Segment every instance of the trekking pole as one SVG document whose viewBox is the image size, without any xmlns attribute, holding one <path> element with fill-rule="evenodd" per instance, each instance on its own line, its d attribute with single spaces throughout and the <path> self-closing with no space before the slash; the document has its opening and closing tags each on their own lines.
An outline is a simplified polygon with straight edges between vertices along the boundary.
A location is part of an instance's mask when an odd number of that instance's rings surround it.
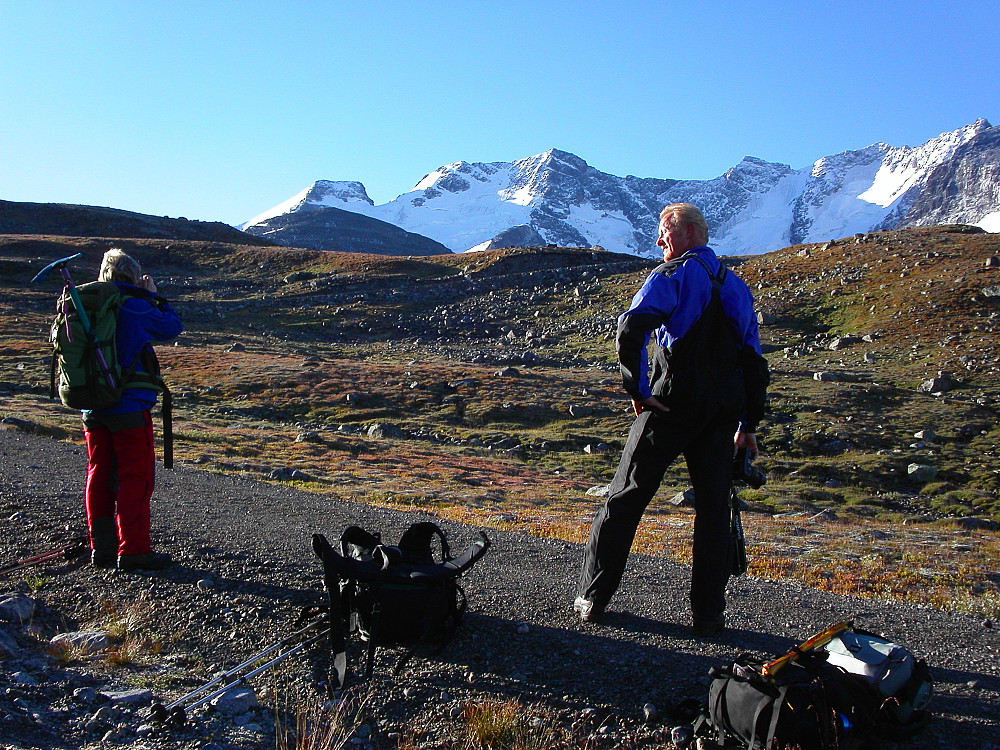
<svg viewBox="0 0 1000 750">
<path fill-rule="evenodd" d="M 326 618 L 321 618 L 280 640 L 242 663 L 165 706 L 161 703 L 156 703 L 148 710 L 151 721 L 160 724 L 172 722 L 181 727 L 186 721 L 186 713 L 184 704 L 215 686 L 226 681 L 273 652 L 285 647 L 309 631 L 326 624 Z M 210 694 L 186 706 L 186 710 L 194 709 L 212 700 L 294 654 L 328 634 L 331 629 L 326 628 L 250 672 L 239 677 Z"/>
<path fill-rule="evenodd" d="M 35 283 L 41 283 L 53 269 L 58 268 L 82 325 L 87 336 L 96 349 L 96 355 L 99 367 L 110 388 L 115 389 L 116 385 L 114 376 L 107 363 L 97 338 L 68 269 L 69 262 L 84 256 L 81 252 L 76 254 L 54 261 L 41 270 L 30 282 Z"/>
<path fill-rule="evenodd" d="M 53 561 L 62 558 L 69 560 L 77 556 L 83 552 L 84 544 L 78 541 L 65 547 L 41 553 L 4 566 L 0 567 L 0 574 L 5 574 L 17 570 Z"/>
<path fill-rule="evenodd" d="M 771 678 L 790 663 L 798 659 L 801 654 L 817 649 L 830 642 L 834 637 L 847 630 L 852 626 L 852 622 L 842 622 L 833 625 L 811 637 L 798 646 L 794 647 L 785 655 L 765 664 L 761 668 L 761 675 L 766 678 Z"/>
<path fill-rule="evenodd" d="M 748 570 L 748 561 L 745 535 L 742 522 L 741 507 L 741 501 L 734 486 L 731 492 L 731 531 L 734 547 L 734 558 L 731 575 L 736 576 L 743 576 Z"/>
</svg>

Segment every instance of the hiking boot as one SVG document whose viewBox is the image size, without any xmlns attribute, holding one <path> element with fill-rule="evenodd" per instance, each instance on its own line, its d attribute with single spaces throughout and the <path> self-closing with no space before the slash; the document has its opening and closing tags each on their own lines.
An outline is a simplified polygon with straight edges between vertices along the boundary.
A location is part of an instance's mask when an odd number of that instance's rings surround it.
<svg viewBox="0 0 1000 750">
<path fill-rule="evenodd" d="M 692 631 L 695 637 L 703 638 L 716 636 L 722 633 L 725 629 L 725 617 L 723 613 L 714 618 L 703 618 L 695 617 L 693 620 Z"/>
<path fill-rule="evenodd" d="M 91 563 L 93 567 L 102 568 L 114 568 L 117 560 L 118 546 L 117 532 L 114 517 L 108 516 L 93 519 L 91 525 Z"/>
<path fill-rule="evenodd" d="M 591 623 L 595 624 L 600 623 L 604 613 L 603 608 L 597 607 L 594 602 L 583 597 L 577 597 L 574 602 L 574 610 L 579 613 L 581 620 L 586 623 Z"/>
<path fill-rule="evenodd" d="M 172 564 L 172 559 L 169 554 L 163 553 L 151 552 L 147 553 L 128 555 L 122 555 L 117 558 L 118 569 L 123 571 L 144 570 L 160 570 Z"/>
<path fill-rule="evenodd" d="M 97 549 L 91 550 L 91 565 L 96 568 L 101 568 L 108 569 L 116 567 L 117 559 L 117 555 L 115 554 L 107 555 L 99 553 Z"/>
</svg>

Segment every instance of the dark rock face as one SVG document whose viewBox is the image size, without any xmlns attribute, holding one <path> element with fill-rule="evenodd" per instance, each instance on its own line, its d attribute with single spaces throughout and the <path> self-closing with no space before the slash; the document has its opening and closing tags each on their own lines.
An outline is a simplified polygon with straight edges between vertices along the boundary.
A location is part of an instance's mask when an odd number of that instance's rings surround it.
<svg viewBox="0 0 1000 750">
<path fill-rule="evenodd" d="M 442 244 L 424 236 L 406 231 L 395 225 L 348 211 L 332 207 L 312 207 L 275 217 L 249 227 L 248 233 L 266 238 L 281 245 L 332 251 L 381 254 L 386 255 L 426 255 L 451 254 L 450 250 Z"/>
<path fill-rule="evenodd" d="M 518 225 L 502 231 L 493 238 L 484 249 L 496 249 L 512 247 L 541 247 L 547 243 L 534 228 L 528 225 Z"/>
<path fill-rule="evenodd" d="M 1000 125 L 983 131 L 958 148 L 950 160 L 935 167 L 929 174 L 925 183 L 900 221 L 899 227 L 975 223 L 986 213 L 995 210 L 1000 202 Z"/>
</svg>

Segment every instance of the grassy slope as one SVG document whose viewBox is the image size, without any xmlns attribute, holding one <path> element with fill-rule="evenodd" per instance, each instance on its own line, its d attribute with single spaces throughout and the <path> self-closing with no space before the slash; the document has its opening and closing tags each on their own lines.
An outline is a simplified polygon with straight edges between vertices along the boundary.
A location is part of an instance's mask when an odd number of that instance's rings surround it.
<svg viewBox="0 0 1000 750">
<path fill-rule="evenodd" d="M 446 516 L 581 541 L 597 502 L 585 490 L 609 481 L 630 422 L 628 404 L 619 389 L 612 340 L 614 320 L 648 270 L 633 259 L 573 250 L 509 251 L 413 259 L 202 243 L 123 239 L 119 244 L 140 258 L 184 317 L 187 330 L 176 345 L 159 349 L 174 394 L 177 459 L 266 478 L 299 470 L 296 480 L 310 489 L 378 504 L 428 508 Z M 744 490 L 754 575 L 793 576 L 829 590 L 905 598 L 999 615 L 997 532 L 959 527 L 963 517 L 1000 520 L 1000 474 L 997 470 L 998 299 L 983 294 L 1000 276 L 985 260 L 1000 253 L 1000 237 L 936 227 L 870 235 L 745 259 L 738 268 L 774 322 L 761 328 L 773 373 L 770 413 L 761 431 L 766 454 L 758 463 L 770 480 L 761 491 Z M 39 429 L 76 440 L 77 416 L 47 400 L 47 331 L 58 280 L 30 288 L 32 273 L 56 258 L 83 251 L 75 278 L 93 279 L 104 244 L 90 239 L 0 237 L 0 415 L 29 420 Z M 683 560 L 687 554 L 691 512 L 668 501 L 688 484 L 682 464 L 673 466 L 639 533 L 637 548 Z M 945 369 L 961 384 L 944 397 L 921 393 L 918 386 Z M 906 478 L 911 462 L 936 466 L 936 481 L 918 486 Z M 408 439 L 371 438 L 364 430 L 373 423 L 390 423 L 406 431 Z M 516 361 L 529 349 L 539 360 L 530 367 Z M 934 442 L 913 437 L 918 430 L 934 430 Z M 817 371 L 836 374 L 835 382 L 814 380 Z M 512 361 L 518 374 L 495 374 Z M 307 278 L 283 282 L 292 273 L 305 271 Z"/>
</svg>

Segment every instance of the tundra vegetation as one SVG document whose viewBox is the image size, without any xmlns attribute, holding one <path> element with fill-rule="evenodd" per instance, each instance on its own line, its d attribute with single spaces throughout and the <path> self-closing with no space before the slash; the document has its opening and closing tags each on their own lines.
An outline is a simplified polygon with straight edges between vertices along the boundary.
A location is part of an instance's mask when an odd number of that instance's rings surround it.
<svg viewBox="0 0 1000 750">
<path fill-rule="evenodd" d="M 653 263 L 592 248 L 518 248 L 463 255 L 406 258 L 186 241 L 3 236 L 0 240 L 0 417 L 64 440 L 79 441 L 78 416 L 48 399 L 49 327 L 58 281 L 30 285 L 32 274 L 55 258 L 84 253 L 71 270 L 78 284 L 95 277 L 102 251 L 112 243 L 137 256 L 184 319 L 186 330 L 175 345 L 158 348 L 174 401 L 175 454 L 178 461 L 377 505 L 428 510 L 444 518 L 583 542 L 602 487 L 610 481 L 631 420 L 629 404 L 620 388 L 614 351 L 615 321 Z M 769 476 L 764 488 L 741 489 L 753 576 L 796 579 L 832 592 L 910 601 L 994 617 L 999 616 L 1000 464 L 997 460 L 1000 398 L 1000 238 L 950 225 L 876 233 L 729 260 L 757 295 L 764 348 L 772 369 L 769 409 L 759 434 L 764 451 L 756 465 Z M 688 558 L 691 510 L 674 499 L 688 484 L 680 461 L 669 472 L 640 529 L 636 549 L 682 561 Z"/>
</svg>

